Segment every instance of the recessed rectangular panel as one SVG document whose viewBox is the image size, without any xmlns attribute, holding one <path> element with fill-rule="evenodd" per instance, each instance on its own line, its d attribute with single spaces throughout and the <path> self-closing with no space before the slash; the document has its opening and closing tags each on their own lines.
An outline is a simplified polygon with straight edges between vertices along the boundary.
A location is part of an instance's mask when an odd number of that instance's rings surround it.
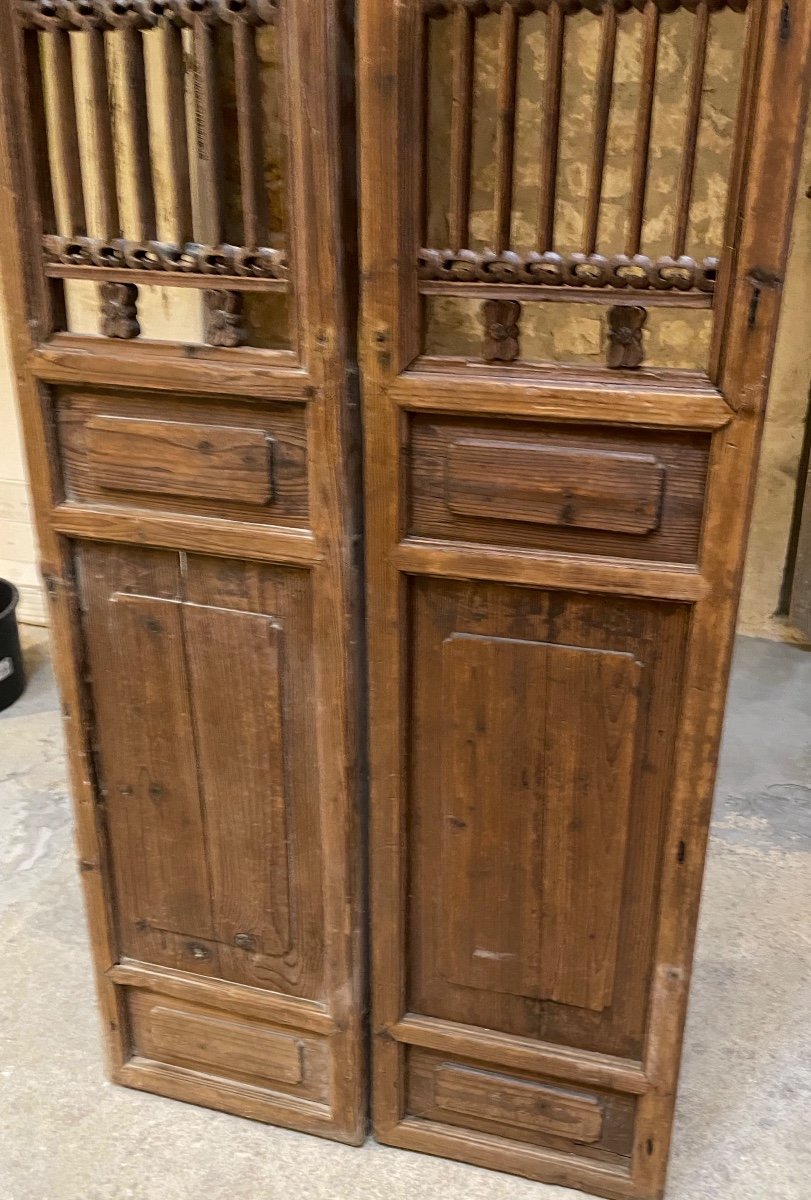
<svg viewBox="0 0 811 1200">
<path fill-rule="evenodd" d="M 198 996 L 196 1001 L 163 991 L 162 988 L 183 987 L 194 977 L 178 972 L 168 980 L 157 972 L 152 982 L 123 988 L 133 1055 L 142 1062 L 192 1073 L 210 1082 L 214 1078 L 228 1081 L 233 1087 L 243 1083 L 260 1090 L 290 1096 L 308 1103 L 326 1104 L 330 1094 L 330 1038 L 296 1024 L 296 1001 L 288 1005 L 281 1021 L 273 1014 L 272 997 L 263 996 L 262 991 L 234 986 L 228 994 L 229 1005 L 216 995 L 214 985 L 207 980 L 207 994 Z M 263 1000 L 271 999 L 271 1007 L 266 1009 Z M 306 1027 L 308 1013 L 301 1012 Z"/>
<path fill-rule="evenodd" d="M 608 426 L 459 416 L 418 412 L 409 416 L 407 533 L 412 536 L 499 546 L 694 564 L 699 558 L 703 500 L 708 466 L 709 439 L 704 433 Z"/>
<path fill-rule="evenodd" d="M 295 1037 L 271 1031 L 256 1025 L 227 1018 L 194 1014 L 170 1007 L 156 1006 L 151 1011 L 149 1021 L 152 1046 L 157 1056 L 183 1057 L 211 1069 L 215 1072 L 252 1074 L 268 1080 L 296 1084 L 302 1080 L 301 1044 Z"/>
<path fill-rule="evenodd" d="M 91 418 L 87 425 L 87 452 L 99 486 L 107 490 L 229 501 L 253 505 L 266 505 L 272 498 L 271 460 L 273 443 L 261 430 L 228 426 L 213 426 L 201 422 L 155 421 L 102 414 Z"/>
<path fill-rule="evenodd" d="M 443 644 L 443 870 L 437 919 L 441 927 L 447 978 L 465 986 L 551 1000 L 599 1011 L 610 1003 L 615 968 L 641 667 L 630 655 L 511 639 L 455 634 Z"/>
<path fill-rule="evenodd" d="M 637 534 L 649 533 L 659 525 L 665 467 L 653 455 L 619 453 L 614 451 L 537 445 L 462 437 L 450 444 L 446 472 L 448 505 L 451 511 L 465 515 Z"/>
<path fill-rule="evenodd" d="M 682 605 L 474 581 L 419 579 L 412 584 L 408 837 L 407 1011 L 416 1014 L 635 1060 L 642 1052 L 648 1005 L 662 833 L 666 811 L 688 610 Z"/>
<path fill-rule="evenodd" d="M 603 1111 L 599 1101 L 590 1095 L 508 1077 L 498 1073 L 449 1064 L 444 1064 L 435 1073 L 435 1103 L 438 1108 L 473 1117 L 479 1117 L 509 1125 L 568 1138 L 574 1142 L 593 1143 L 600 1139 L 603 1126 Z"/>
<path fill-rule="evenodd" d="M 78 388 L 60 390 L 53 404 L 65 501 L 70 504 L 181 513 L 303 528 L 308 525 L 307 433 L 302 405 L 289 402 L 247 403 L 216 396 L 195 398 L 182 393 L 157 396 L 135 388 L 117 392 Z"/>
</svg>

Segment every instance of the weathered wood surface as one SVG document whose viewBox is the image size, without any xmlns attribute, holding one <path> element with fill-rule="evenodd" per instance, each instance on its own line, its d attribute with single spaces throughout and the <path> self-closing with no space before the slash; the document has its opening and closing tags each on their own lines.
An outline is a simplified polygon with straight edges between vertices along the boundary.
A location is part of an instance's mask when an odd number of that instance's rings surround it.
<svg viewBox="0 0 811 1200">
<path fill-rule="evenodd" d="M 359 841 L 358 574 L 352 554 L 358 508 L 353 380 L 355 281 L 351 110 L 345 101 L 352 59 L 343 5 L 336 0 L 153 5 L 0 0 L 0 246 L 41 551 L 66 717 L 80 857 L 110 1069 L 115 1081 L 355 1143 L 364 1136 L 363 951 Z M 276 85 L 290 149 L 283 184 L 289 228 L 273 230 L 265 176 L 265 116 L 254 46 L 269 24 L 279 50 Z M 154 283 L 203 289 L 207 311 L 206 347 L 139 337 L 138 290 Z M 292 337 L 287 351 L 248 346 L 241 293 L 291 292 Z M 99 337 L 66 332 L 64 280 L 101 284 Z M 229 205 L 222 159 L 236 145 L 238 203 Z M 193 128 L 187 139 L 186 84 L 194 75 Z"/>
<path fill-rule="evenodd" d="M 799 0 L 747 3 L 515 0 L 502 4 L 428 0 L 421 6 L 360 0 L 361 201 L 364 296 L 363 353 L 370 673 L 373 1117 L 381 1141 L 617 1198 L 658 1199 L 664 1186 L 716 758 L 808 84 L 811 9 Z M 606 305 L 605 366 L 524 362 L 500 351 L 507 322 L 476 351 L 424 356 L 421 297 L 522 304 L 524 327 L 535 287 L 543 308 L 580 297 Z M 418 165 L 430 157 L 416 113 L 427 25 L 453 21 L 453 133 L 447 169 L 467 172 L 468 107 L 498 130 L 491 211 L 477 211 L 473 247 L 467 179 L 450 188 L 450 249 L 425 247 Z M 690 254 L 690 220 L 712 17 L 726 7 L 748 29 L 738 121 L 731 138 L 730 198 L 719 262 Z M 692 47 L 685 85 L 685 122 L 672 185 L 671 254 L 647 256 L 644 241 L 660 31 L 679 6 L 688 9 Z M 581 164 L 585 244 L 559 253 L 555 215 L 562 157 L 560 91 L 571 16 L 582 11 L 598 44 L 590 157 Z M 513 29 L 539 12 L 546 32 L 544 107 L 539 129 L 540 170 L 521 178 L 539 181 L 537 241 L 531 249 L 512 215 Z M 623 244 L 600 245 L 605 144 L 615 98 L 612 82 L 617 25 L 627 17 L 640 21 L 640 77 Z M 714 328 L 709 372 L 651 369 L 643 362 L 645 309 L 663 303 L 712 305 Z M 468 83 L 471 48 L 494 10 L 503 33 L 489 91 Z"/>
</svg>

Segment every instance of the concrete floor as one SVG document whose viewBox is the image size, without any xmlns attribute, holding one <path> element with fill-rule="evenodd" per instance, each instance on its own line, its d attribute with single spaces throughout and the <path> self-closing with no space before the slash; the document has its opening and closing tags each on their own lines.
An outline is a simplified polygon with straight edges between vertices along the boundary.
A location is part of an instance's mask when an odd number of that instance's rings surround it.
<svg viewBox="0 0 811 1200">
<path fill-rule="evenodd" d="M 112 1086 L 103 1077 L 86 936 L 73 851 L 58 710 L 44 634 L 26 630 L 30 687 L 24 699 L 0 717 L 0 1179 L 0 1200 L 433 1200 L 572 1200 L 582 1194 L 369 1144 L 360 1151 Z M 744 638 L 739 642 L 718 790 L 667 1200 L 809 1200 L 811 1184 L 811 653 L 787 646 Z"/>
</svg>

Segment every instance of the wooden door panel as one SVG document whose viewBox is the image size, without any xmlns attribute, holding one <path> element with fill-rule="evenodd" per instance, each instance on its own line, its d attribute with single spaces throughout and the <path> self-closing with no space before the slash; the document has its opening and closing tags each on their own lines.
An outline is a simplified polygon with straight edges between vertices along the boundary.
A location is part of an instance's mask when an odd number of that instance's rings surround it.
<svg viewBox="0 0 811 1200">
<path fill-rule="evenodd" d="M 155 397 L 145 393 L 63 390 L 55 398 L 54 413 L 57 424 L 65 502 L 72 504 L 98 504 L 205 515 L 214 506 L 219 515 L 236 520 L 297 527 L 309 525 L 305 417 L 304 409 L 294 404 L 258 407 L 215 399 L 191 404 L 189 395 Z"/>
<path fill-rule="evenodd" d="M 117 5 L 0 0 L 0 245 L 38 529 L 65 705 L 78 837 L 107 1055 L 116 1082 L 357 1144 L 365 1132 L 358 696 L 358 427 L 354 362 L 356 289 L 351 37 L 344 0 L 298 0 Z"/>
<path fill-rule="evenodd" d="M 583 596 L 499 585 L 414 581 L 412 731 L 410 740 L 409 871 L 411 880 L 408 928 L 409 1012 L 634 1059 L 641 1057 L 649 991 L 661 853 L 689 612 L 684 606 Z"/>
<path fill-rule="evenodd" d="M 523 421 L 486 420 L 421 413 L 412 415 L 409 424 L 409 535 L 477 542 L 532 550 L 537 548 L 656 561 L 695 563 L 698 558 L 710 439 L 702 434 L 597 426 L 542 424 Z"/>
<path fill-rule="evenodd" d="M 235 613 L 196 605 L 184 605 L 183 618 L 188 650 L 201 773 L 205 789 L 205 806 L 217 939 L 225 945 L 251 949 L 259 955 L 282 960 L 292 949 L 289 849 L 292 834 L 287 819 L 288 801 L 284 765 L 288 752 L 283 731 L 281 685 L 281 628 L 272 615 Z"/>
<path fill-rule="evenodd" d="M 87 426 L 87 447 L 91 468 L 100 487 L 106 491 L 140 492 L 215 500 L 232 500 L 253 505 L 266 505 L 272 498 L 272 443 L 258 430 L 177 422 L 169 424 L 112 416 L 92 417 Z"/>
<path fill-rule="evenodd" d="M 116 873 L 120 940 L 127 956 L 173 968 L 180 961 L 228 980 L 313 999 L 323 998 L 323 918 L 319 893 L 321 826 L 309 773 L 300 766 L 314 757 L 312 703 L 311 623 L 296 573 L 267 567 L 260 570 L 265 589 L 257 604 L 274 603 L 273 612 L 235 611 L 219 588 L 219 577 L 241 577 L 240 565 L 186 555 L 183 575 L 177 554 L 158 555 L 164 573 L 174 570 L 175 599 L 129 594 L 124 589 L 146 585 L 137 568 L 142 552 L 127 549 L 110 560 L 107 548 L 82 547 L 80 564 L 93 703 L 100 732 L 98 758 L 112 862 Z M 284 640 L 295 640 L 296 683 L 292 687 Z M 214 606 L 187 598 L 204 594 L 206 585 L 223 602 Z"/>
<path fill-rule="evenodd" d="M 550 1000 L 600 1012 L 611 1003 L 637 722 L 636 708 L 641 667 L 630 655 L 456 633 L 442 644 L 442 706 L 448 715 L 441 751 L 444 770 L 442 868 L 439 919 L 447 923 L 440 940 L 445 977 L 452 983 L 480 990 Z"/>
<path fill-rule="evenodd" d="M 380 1140 L 611 1197 L 658 1200 L 663 1191 L 726 681 L 808 86 L 811 10 L 799 0 L 565 3 L 359 0 L 364 418 L 370 701 L 374 1123 Z"/>
</svg>

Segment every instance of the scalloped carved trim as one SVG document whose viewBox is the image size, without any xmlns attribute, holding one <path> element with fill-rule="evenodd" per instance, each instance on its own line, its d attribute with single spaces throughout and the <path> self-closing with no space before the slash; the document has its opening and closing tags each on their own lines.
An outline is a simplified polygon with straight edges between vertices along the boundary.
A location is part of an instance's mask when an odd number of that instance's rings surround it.
<svg viewBox="0 0 811 1200">
<path fill-rule="evenodd" d="M 84 237 L 69 238 L 50 234 L 42 239 L 46 262 L 80 266 L 89 266 L 138 270 L 165 271 L 209 275 L 235 275 L 264 279 L 289 280 L 289 270 L 286 252 L 265 247 L 249 248 L 228 245 L 212 246 L 190 243 L 182 246 L 154 241 L 138 242 L 121 239 L 106 240 Z"/>
<path fill-rule="evenodd" d="M 491 12 L 498 12 L 507 7 L 513 8 L 518 15 L 525 15 L 535 11 L 548 12 L 550 8 L 559 7 L 565 15 L 573 15 L 585 10 L 599 15 L 612 6 L 619 14 L 635 9 L 642 11 L 649 0 L 422 0 L 424 13 L 430 17 L 442 17 L 461 8 L 475 16 L 483 16 Z M 700 4 L 706 3 L 710 13 L 719 11 L 726 8 L 741 13 L 746 11 L 750 0 L 653 0 L 660 13 L 669 14 L 682 8 L 695 14 Z"/>
<path fill-rule="evenodd" d="M 229 23 L 270 24 L 276 21 L 278 14 L 277 0 L 16 0 L 16 13 L 23 26 L 49 30 L 60 29 L 75 30 L 129 28 L 148 29 L 154 27 L 164 16 L 186 26 L 200 20 L 208 23 L 224 22 Z"/>
<path fill-rule="evenodd" d="M 714 292 L 719 262 L 717 258 L 708 258 L 698 263 L 690 257 L 649 259 L 645 255 L 604 257 L 600 255 L 535 253 L 520 255 L 508 250 L 502 253 L 424 249 L 419 254 L 418 269 L 419 279 L 461 283 L 502 283 L 646 290 Z"/>
</svg>

